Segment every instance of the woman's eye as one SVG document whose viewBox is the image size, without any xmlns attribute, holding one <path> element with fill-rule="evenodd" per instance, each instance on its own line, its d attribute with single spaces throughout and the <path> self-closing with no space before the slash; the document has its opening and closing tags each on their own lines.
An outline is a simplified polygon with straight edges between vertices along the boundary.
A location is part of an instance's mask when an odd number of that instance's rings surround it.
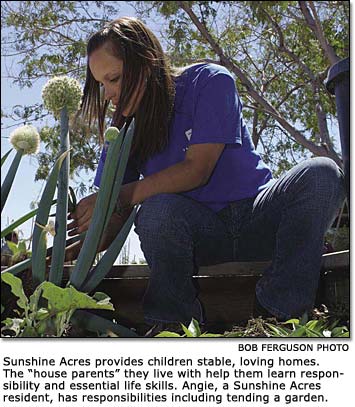
<svg viewBox="0 0 355 407">
<path fill-rule="evenodd" d="M 111 83 L 113 83 L 117 82 L 120 78 L 119 76 L 117 77 L 116 77 L 110 80 Z"/>
</svg>

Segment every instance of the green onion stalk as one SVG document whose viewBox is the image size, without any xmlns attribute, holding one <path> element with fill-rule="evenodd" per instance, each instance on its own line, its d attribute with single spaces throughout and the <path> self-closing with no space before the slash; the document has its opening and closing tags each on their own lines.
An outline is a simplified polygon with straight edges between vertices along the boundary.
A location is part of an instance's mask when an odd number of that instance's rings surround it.
<svg viewBox="0 0 355 407">
<path fill-rule="evenodd" d="M 58 158 L 50 174 L 42 195 L 39 205 L 33 233 L 32 250 L 32 274 L 34 286 L 38 285 L 45 280 L 45 271 L 43 267 L 36 269 L 37 265 L 42 263 L 45 264 L 46 251 L 43 249 L 45 236 L 42 232 L 47 225 L 50 210 L 57 183 L 60 168 L 69 151 L 66 151 Z"/>
<path fill-rule="evenodd" d="M 49 281 L 59 286 L 62 281 L 65 256 L 66 235 L 67 231 L 67 224 L 69 181 L 69 174 L 70 154 L 69 152 L 62 164 L 59 174 L 57 194 L 56 222 L 55 235 L 53 241 L 53 251 L 49 276 Z M 60 143 L 60 152 L 62 153 L 69 150 L 69 119 L 66 107 L 61 110 L 61 115 L 60 124 L 61 128 Z"/>
<path fill-rule="evenodd" d="M 82 95 L 82 90 L 79 82 L 72 78 L 62 76 L 53 78 L 47 82 L 42 91 L 42 95 L 44 102 L 44 106 L 53 113 L 55 118 L 60 119 L 60 154 L 67 152 L 59 172 L 57 197 L 56 220 L 53 248 L 49 277 L 49 281 L 59 286 L 62 281 L 65 256 L 65 252 L 67 228 L 68 200 L 69 184 L 69 170 L 70 160 L 69 151 L 70 147 L 69 134 L 69 115 L 73 114 L 78 111 Z"/>
<path fill-rule="evenodd" d="M 84 242 L 70 280 L 73 285 L 79 289 L 85 287 L 90 289 L 98 284 L 110 270 L 126 238 L 129 231 L 127 225 L 121 230 L 94 271 L 90 273 L 102 236 L 116 205 L 128 159 L 134 132 L 134 118 L 128 127 L 125 125 L 121 131 L 112 127 L 107 130 L 105 134 L 105 139 L 110 138 L 110 142 L 102 176 L 103 181 L 99 190 L 91 222 Z M 133 222 L 133 215 L 130 219 L 131 225 Z M 116 248 L 113 253 L 112 245 Z"/>
</svg>

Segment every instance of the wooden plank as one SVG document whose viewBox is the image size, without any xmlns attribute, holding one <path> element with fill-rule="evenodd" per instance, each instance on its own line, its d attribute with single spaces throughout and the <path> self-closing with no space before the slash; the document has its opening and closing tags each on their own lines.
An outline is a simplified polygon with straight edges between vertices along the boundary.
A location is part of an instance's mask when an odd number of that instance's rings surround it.
<svg viewBox="0 0 355 407">
<path fill-rule="evenodd" d="M 350 266 L 350 251 L 348 250 L 344 250 L 346 251 L 342 251 L 333 253 L 328 253 L 323 255 L 323 264 L 322 268 L 325 270 L 333 270 L 342 269 Z"/>
<path fill-rule="evenodd" d="M 198 276 L 202 277 L 207 276 L 226 276 L 230 275 L 247 276 L 260 276 L 265 269 L 270 265 L 270 261 L 264 262 L 231 262 L 208 266 L 201 267 L 199 271 Z M 114 265 L 107 276 L 109 278 L 115 277 L 116 278 L 145 278 L 150 276 L 150 271 L 148 265 Z M 350 266 L 350 254 L 348 249 L 344 251 L 324 254 L 322 268 L 325 270 L 332 270 L 343 269 Z M 67 277 L 74 266 L 70 265 L 64 266 L 65 274 Z M 7 267 L 1 267 L 2 272 Z"/>
<path fill-rule="evenodd" d="M 198 277 L 204 277 L 211 276 L 215 277 L 220 276 L 261 276 L 263 272 L 271 263 L 269 260 L 265 262 L 231 262 L 219 264 L 211 266 L 204 266 L 199 269 Z M 150 275 L 150 271 L 148 265 L 115 265 L 111 270 L 107 276 L 107 278 L 148 278 Z M 349 266 L 350 262 L 349 250 L 332 253 L 323 255 L 323 263 L 322 268 L 325 270 L 332 270 L 343 269 Z M 65 266 L 67 273 L 69 273 L 73 266 Z"/>
<path fill-rule="evenodd" d="M 246 320 L 251 316 L 256 283 L 270 262 L 233 262 L 206 267 L 201 267 L 199 273 L 195 278 L 199 286 L 200 298 L 204 305 L 209 326 L 220 329 L 230 329 L 233 324 Z M 144 324 L 142 304 L 142 299 L 148 283 L 150 272 L 147 265 L 120 265 L 113 267 L 109 274 L 99 285 L 95 290 L 104 292 L 110 296 L 115 307 L 114 313 L 104 313 L 110 318 L 114 318 L 120 323 L 126 326 L 139 328 Z M 319 302 L 334 307 L 345 303 L 345 308 L 350 305 L 349 292 L 349 251 L 344 251 L 324 255 L 319 297 Z M 8 287 L 1 284 L 3 298 L 11 297 Z M 65 273 L 68 278 L 71 267 L 65 266 Z M 7 288 L 6 293 L 2 290 Z"/>
</svg>

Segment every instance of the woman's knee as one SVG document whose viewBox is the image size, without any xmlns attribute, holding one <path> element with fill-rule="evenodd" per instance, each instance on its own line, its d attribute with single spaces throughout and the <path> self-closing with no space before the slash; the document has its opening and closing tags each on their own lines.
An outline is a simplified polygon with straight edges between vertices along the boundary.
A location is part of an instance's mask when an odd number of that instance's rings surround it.
<svg viewBox="0 0 355 407">
<path fill-rule="evenodd" d="M 344 199 L 345 194 L 344 177 L 344 173 L 332 159 L 325 157 L 317 157 L 306 161 L 306 170 L 305 174 L 308 187 L 313 195 L 318 193 L 331 199 L 340 200 Z"/>
</svg>

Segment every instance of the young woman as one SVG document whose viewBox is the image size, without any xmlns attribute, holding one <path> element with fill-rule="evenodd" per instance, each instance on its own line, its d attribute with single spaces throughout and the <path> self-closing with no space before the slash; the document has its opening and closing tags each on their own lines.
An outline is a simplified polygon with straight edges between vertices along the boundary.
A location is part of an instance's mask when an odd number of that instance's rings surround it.
<svg viewBox="0 0 355 407">
<path fill-rule="evenodd" d="M 144 297 L 144 310 L 146 321 L 163 329 L 164 324 L 176 322 L 189 323 L 192 317 L 203 322 L 203 312 L 192 277 L 200 266 L 232 261 L 263 260 L 272 259 L 272 263 L 257 284 L 254 311 L 259 315 L 273 315 L 280 319 L 298 316 L 313 306 L 318 283 L 324 235 L 336 214 L 344 195 L 343 174 L 334 162 L 327 158 L 313 158 L 300 163 L 278 180 L 273 179 L 270 171 L 255 150 L 242 116 L 242 108 L 233 77 L 224 67 L 213 64 L 201 63 L 177 71 L 171 68 L 156 37 L 144 24 L 133 18 L 120 18 L 93 35 L 88 42 L 88 62 L 82 109 L 83 115 L 91 122 L 97 119 L 102 136 L 106 111 L 110 101 L 115 108 L 112 124 L 121 127 L 124 122 L 134 116 L 136 128 L 130 159 L 119 198 L 120 210 L 113 215 L 100 249 L 106 249 L 135 205 L 141 205 L 135 221 L 136 231 L 151 272 L 149 284 Z M 71 235 L 85 231 L 89 226 L 97 194 L 91 194 L 79 203 L 68 227 Z M 105 181 L 101 176 L 107 145 L 103 150 L 95 181 L 96 186 Z"/>
</svg>

